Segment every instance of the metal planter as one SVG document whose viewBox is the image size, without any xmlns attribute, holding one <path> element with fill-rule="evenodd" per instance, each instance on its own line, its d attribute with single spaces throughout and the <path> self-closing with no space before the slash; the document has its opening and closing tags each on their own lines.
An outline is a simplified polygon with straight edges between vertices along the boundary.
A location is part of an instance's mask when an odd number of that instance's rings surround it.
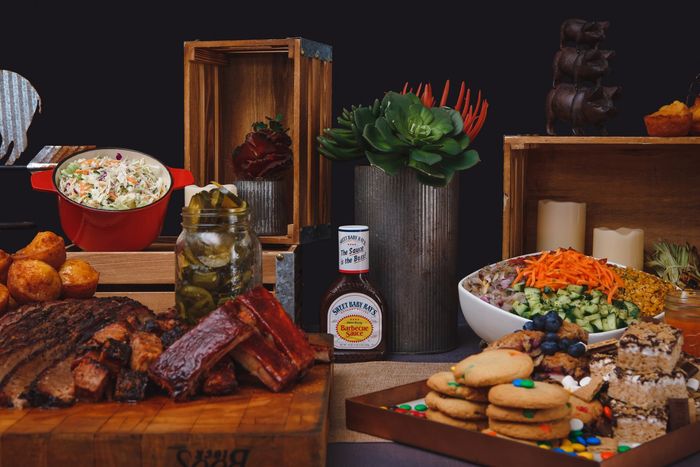
<svg viewBox="0 0 700 467">
<path fill-rule="evenodd" d="M 248 202 L 251 215 L 251 224 L 257 235 L 286 235 L 288 222 L 287 207 L 285 200 L 286 192 L 286 185 L 284 180 L 240 180 L 235 183 L 239 196 Z"/>
<path fill-rule="evenodd" d="M 457 176 L 446 188 L 435 188 L 421 184 L 412 171 L 405 170 L 396 176 L 390 176 L 372 166 L 358 166 L 355 170 L 355 218 L 357 223 L 370 226 L 370 277 L 385 298 L 389 322 L 391 351 L 402 353 L 424 353 L 441 352 L 454 348 L 457 343 L 457 295 L 455 290 L 458 237 L 458 208 L 459 188 Z"/>
</svg>

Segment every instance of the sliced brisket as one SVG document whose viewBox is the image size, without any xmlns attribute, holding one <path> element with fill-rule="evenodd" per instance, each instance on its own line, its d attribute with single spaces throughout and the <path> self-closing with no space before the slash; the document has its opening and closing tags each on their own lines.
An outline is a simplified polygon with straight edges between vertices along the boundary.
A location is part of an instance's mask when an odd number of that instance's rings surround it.
<svg viewBox="0 0 700 467">
<path fill-rule="evenodd" d="M 72 403 L 75 391 L 68 376 L 71 364 L 77 355 L 90 347 L 89 342 L 99 346 L 92 339 L 95 333 L 115 323 L 120 323 L 127 329 L 139 325 L 147 319 L 152 319 L 153 314 L 139 303 L 123 297 L 76 300 L 72 299 L 26 305 L 4 316 L 0 322 L 0 388 L 0 399 L 15 406 L 36 405 L 66 405 Z M 102 336 L 106 338 L 108 334 L 121 339 L 121 330 L 113 328 Z"/>
</svg>

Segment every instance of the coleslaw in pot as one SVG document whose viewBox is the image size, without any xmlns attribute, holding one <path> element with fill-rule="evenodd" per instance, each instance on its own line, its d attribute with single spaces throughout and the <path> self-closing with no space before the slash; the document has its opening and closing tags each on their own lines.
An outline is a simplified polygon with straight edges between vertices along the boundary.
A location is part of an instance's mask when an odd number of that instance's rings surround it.
<svg viewBox="0 0 700 467">
<path fill-rule="evenodd" d="M 82 158 L 71 161 L 59 174 L 58 185 L 59 190 L 72 201 L 88 207 L 109 210 L 125 210 L 143 207 L 151 204 L 162 198 L 168 191 L 168 183 L 160 175 L 160 167 L 149 164 L 145 158 L 129 159 L 123 157 L 118 152 L 116 157 L 100 156 L 86 159 Z"/>
</svg>

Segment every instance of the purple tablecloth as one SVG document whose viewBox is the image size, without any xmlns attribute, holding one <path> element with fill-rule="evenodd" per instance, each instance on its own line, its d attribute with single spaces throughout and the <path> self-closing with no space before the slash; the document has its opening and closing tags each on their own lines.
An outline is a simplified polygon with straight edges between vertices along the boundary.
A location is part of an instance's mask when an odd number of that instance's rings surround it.
<svg viewBox="0 0 700 467">
<path fill-rule="evenodd" d="M 474 465 L 445 456 L 395 443 L 332 443 L 328 445 L 327 466 L 332 467 L 370 467 L 377 466 L 410 467 L 461 467 Z M 460 328 L 460 346 L 456 349 L 447 353 L 427 355 L 394 355 L 388 359 L 396 361 L 435 362 L 456 362 L 479 349 L 479 339 L 463 322 Z M 700 466 L 700 453 L 673 464 L 678 467 L 691 467 Z"/>
</svg>

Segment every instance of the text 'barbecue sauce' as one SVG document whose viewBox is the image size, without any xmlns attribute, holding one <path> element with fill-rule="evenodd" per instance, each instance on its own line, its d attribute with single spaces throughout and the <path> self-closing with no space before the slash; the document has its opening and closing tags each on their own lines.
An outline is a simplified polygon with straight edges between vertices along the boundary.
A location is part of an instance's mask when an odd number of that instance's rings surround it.
<svg viewBox="0 0 700 467">
<path fill-rule="evenodd" d="M 321 309 L 321 329 L 334 336 L 334 348 L 335 362 L 356 362 L 382 359 L 386 351 L 386 311 L 380 294 L 368 279 L 369 267 L 369 230 L 367 226 L 350 225 L 338 227 L 339 253 L 339 277 L 328 289 L 322 300 Z"/>
</svg>

